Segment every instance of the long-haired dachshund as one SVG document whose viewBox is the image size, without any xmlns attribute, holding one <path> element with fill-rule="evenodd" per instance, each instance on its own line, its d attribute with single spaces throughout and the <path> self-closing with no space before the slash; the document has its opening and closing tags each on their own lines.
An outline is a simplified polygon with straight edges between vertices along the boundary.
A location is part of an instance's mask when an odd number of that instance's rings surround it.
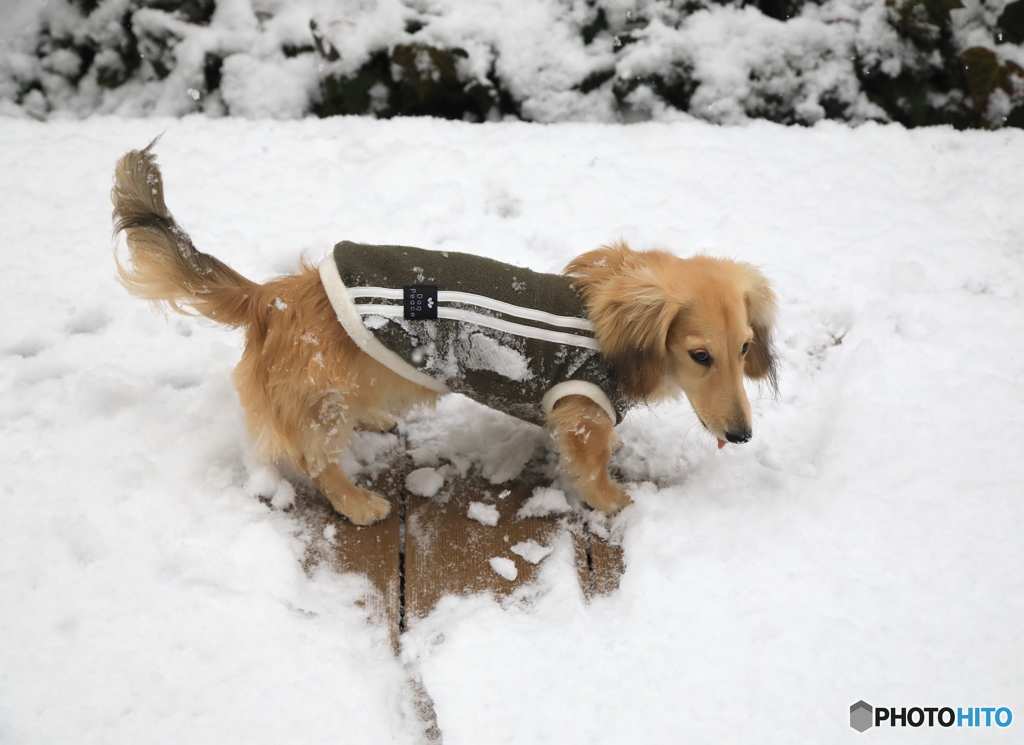
<svg viewBox="0 0 1024 745">
<path fill-rule="evenodd" d="M 130 261 L 117 264 L 120 281 L 134 294 L 184 313 L 196 312 L 219 323 L 245 330 L 245 350 L 233 376 L 252 437 L 264 459 L 283 459 L 310 476 L 337 511 L 363 526 L 388 517 L 391 504 L 379 495 L 351 483 L 337 463 L 355 428 L 386 429 L 413 407 L 432 404 L 447 391 L 459 391 L 527 420 L 546 424 L 559 448 L 561 468 L 590 507 L 611 514 L 631 502 L 609 475 L 608 464 L 617 440 L 612 428 L 628 407 L 685 394 L 700 420 L 720 445 L 748 442 L 752 435 L 750 406 L 744 388 L 744 377 L 776 383 L 776 358 L 771 341 L 777 300 L 766 278 L 750 264 L 701 256 L 683 259 L 662 251 L 633 251 L 624 242 L 602 247 L 573 259 L 561 275 L 542 274 L 474 256 L 401 247 L 377 247 L 343 243 L 320 265 L 258 285 L 196 248 L 168 211 L 152 146 L 128 153 L 118 163 L 112 192 L 114 233 L 125 231 Z"/>
</svg>

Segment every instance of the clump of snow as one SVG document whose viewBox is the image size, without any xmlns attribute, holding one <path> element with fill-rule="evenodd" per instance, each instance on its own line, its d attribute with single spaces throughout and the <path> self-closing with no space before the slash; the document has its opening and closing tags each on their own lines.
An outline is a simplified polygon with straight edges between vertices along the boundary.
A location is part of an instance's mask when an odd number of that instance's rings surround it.
<svg viewBox="0 0 1024 745">
<path fill-rule="evenodd" d="M 530 460 L 547 446 L 549 440 L 545 431 L 536 426 L 493 410 L 462 396 L 452 395 L 443 398 L 434 410 L 413 412 L 407 419 L 404 426 L 408 441 L 410 454 L 417 465 L 434 465 L 444 461 L 450 463 L 457 475 L 465 475 L 476 467 L 491 483 L 500 484 L 517 477 Z"/>
<path fill-rule="evenodd" d="M 435 468 L 425 467 L 413 471 L 408 474 L 405 481 L 406 488 L 412 493 L 417 496 L 424 497 L 431 497 L 435 496 L 444 484 L 444 478 Z"/>
<path fill-rule="evenodd" d="M 494 572 L 505 579 L 513 582 L 518 576 L 518 570 L 513 560 L 503 557 L 494 557 L 489 560 L 490 565 Z"/>
<path fill-rule="evenodd" d="M 387 317 L 378 315 L 368 315 L 362 317 L 362 321 L 367 328 L 374 330 L 381 329 L 389 323 L 391 319 Z M 417 353 L 420 350 L 416 350 Z"/>
<path fill-rule="evenodd" d="M 491 526 L 497 526 L 499 519 L 499 510 L 493 505 L 482 502 L 471 502 L 468 507 L 467 512 L 467 517 L 484 525 Z"/>
<path fill-rule="evenodd" d="M 267 464 L 253 464 L 244 488 L 247 494 L 256 497 L 268 498 L 272 506 L 276 509 L 282 510 L 294 505 L 295 491 L 293 486 L 287 479 L 283 478 L 274 466 Z"/>
<path fill-rule="evenodd" d="M 291 507 L 294 503 L 295 497 L 295 490 L 292 484 L 285 479 L 281 478 L 278 482 L 271 499 L 271 505 L 275 508 L 281 510 Z"/>
<path fill-rule="evenodd" d="M 527 540 L 516 544 L 511 547 L 510 551 L 520 556 L 531 564 L 537 564 L 553 552 L 553 547 L 545 547 L 532 540 Z"/>
<path fill-rule="evenodd" d="M 521 518 L 530 517 L 542 517 L 567 513 L 571 508 L 563 491 L 553 487 L 537 487 L 530 498 L 526 501 L 517 513 L 517 517 Z"/>
<path fill-rule="evenodd" d="M 533 377 L 529 367 L 528 362 L 523 354 L 512 348 L 504 345 L 492 338 L 482 333 L 473 333 L 470 338 L 470 346 L 465 361 L 466 366 L 472 369 L 493 371 L 513 381 L 526 381 Z"/>
</svg>

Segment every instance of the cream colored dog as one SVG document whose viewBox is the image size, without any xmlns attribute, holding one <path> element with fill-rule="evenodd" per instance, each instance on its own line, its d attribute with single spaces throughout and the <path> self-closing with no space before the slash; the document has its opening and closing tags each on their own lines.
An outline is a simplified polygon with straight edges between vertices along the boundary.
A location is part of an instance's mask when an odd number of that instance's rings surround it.
<svg viewBox="0 0 1024 745">
<path fill-rule="evenodd" d="M 117 165 L 112 195 L 115 234 L 125 231 L 131 265 L 117 264 L 121 282 L 134 294 L 187 314 L 190 309 L 222 324 L 244 329 L 247 344 L 233 376 L 253 437 L 265 459 L 285 459 L 312 478 L 337 511 L 360 526 L 386 518 L 391 506 L 384 497 L 352 484 L 337 463 L 355 427 L 386 429 L 414 406 L 434 404 L 439 394 L 401 376 L 360 350 L 339 323 L 315 267 L 257 285 L 210 255 L 198 252 L 165 206 L 161 176 L 150 148 L 126 154 Z M 660 251 L 638 252 L 619 242 L 576 257 L 563 272 L 584 298 L 600 351 L 612 365 L 623 393 L 636 402 L 652 403 L 684 392 L 704 426 L 719 442 L 745 443 L 752 437 L 751 414 L 743 377 L 777 382 L 772 338 L 776 301 L 767 279 L 752 265 L 701 256 L 685 259 Z M 611 514 L 631 502 L 623 489 L 609 478 L 608 464 L 616 442 L 611 415 L 589 398 L 571 394 L 557 401 L 547 421 L 560 452 L 561 466 L 584 501 L 595 509 Z M 309 334 L 320 342 L 316 347 L 297 342 Z M 344 399 L 344 417 L 336 407 Z"/>
</svg>

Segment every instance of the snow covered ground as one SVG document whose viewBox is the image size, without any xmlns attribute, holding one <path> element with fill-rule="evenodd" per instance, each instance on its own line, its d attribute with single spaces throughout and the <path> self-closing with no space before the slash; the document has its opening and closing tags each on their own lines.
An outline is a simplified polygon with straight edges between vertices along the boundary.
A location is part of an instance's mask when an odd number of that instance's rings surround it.
<svg viewBox="0 0 1024 745">
<path fill-rule="evenodd" d="M 763 124 L 727 129 L 696 123 L 635 125 L 474 125 L 426 120 L 332 119 L 277 123 L 191 117 L 180 120 L 92 119 L 80 122 L 0 122 L 0 743 L 416 743 L 423 737 L 407 678 L 422 677 L 446 743 L 718 743 L 1019 741 L 1024 721 L 1024 458 L 1024 188 L 1024 133 L 833 126 L 794 130 Z M 252 462 L 230 376 L 241 337 L 201 321 L 156 315 L 113 281 L 108 195 L 114 160 L 160 133 L 169 205 L 200 246 L 256 280 L 294 269 L 299 252 L 317 259 L 340 239 L 472 251 L 543 270 L 557 270 L 577 253 L 621 236 L 635 245 L 737 257 L 763 266 L 780 295 L 781 396 L 758 395 L 754 441 L 718 452 L 684 403 L 636 413 L 620 428 L 624 444 L 615 461 L 637 502 L 610 525 L 623 542 L 627 567 L 618 593 L 584 604 L 565 550 L 545 558 L 535 601 L 504 608 L 488 598 L 450 598 L 406 634 L 401 660 L 356 602 L 365 587 L 358 577 L 302 573 L 302 539 L 294 518 L 259 501 L 268 474 Z M 453 398 L 409 430 L 425 466 L 462 456 L 492 470 L 508 444 L 539 433 Z M 861 698 L 876 706 L 1011 707 L 1010 728 L 852 731 L 848 707 Z"/>
</svg>

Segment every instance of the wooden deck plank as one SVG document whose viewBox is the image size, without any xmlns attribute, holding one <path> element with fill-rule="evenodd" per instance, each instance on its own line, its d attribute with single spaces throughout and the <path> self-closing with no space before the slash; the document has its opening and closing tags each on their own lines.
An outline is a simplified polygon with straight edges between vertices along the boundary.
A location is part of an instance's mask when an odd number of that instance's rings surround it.
<svg viewBox="0 0 1024 745">
<path fill-rule="evenodd" d="M 422 618 L 429 613 L 445 595 L 465 595 L 486 592 L 500 598 L 506 597 L 519 587 L 534 580 L 540 567 L 511 552 L 511 546 L 530 540 L 547 547 L 563 529 L 556 518 L 517 518 L 516 514 L 535 487 L 546 482 L 538 477 L 524 476 L 516 481 L 500 485 L 491 484 L 481 477 L 470 477 L 452 484 L 447 495 L 440 498 L 426 499 L 413 496 L 407 497 L 407 510 L 405 565 L 405 610 L 408 618 Z M 480 502 L 498 509 L 497 526 L 486 525 L 467 517 L 471 502 Z M 492 568 L 490 560 L 495 557 L 510 560 L 518 572 L 514 580 L 507 579 Z M 582 571 L 586 572 L 585 552 Z"/>
<path fill-rule="evenodd" d="M 516 517 L 519 510 L 537 487 L 549 484 L 544 476 L 525 473 L 513 482 L 495 486 L 479 476 L 470 476 L 447 483 L 438 497 L 427 499 L 408 494 L 403 485 L 410 461 L 402 454 L 394 457 L 388 469 L 372 481 L 360 483 L 392 501 L 392 515 L 383 522 L 364 528 L 356 527 L 335 512 L 328 502 L 313 489 L 298 488 L 295 506 L 296 516 L 305 524 L 309 538 L 304 564 L 307 571 L 323 564 L 340 573 L 357 573 L 366 576 L 375 590 L 365 600 L 371 617 L 390 630 L 396 649 L 406 621 L 427 616 L 444 595 L 467 595 L 484 592 L 503 598 L 535 579 L 540 567 L 511 552 L 512 547 L 527 540 L 549 547 L 562 532 L 572 537 L 580 585 L 587 598 L 614 592 L 624 567 L 621 548 L 587 531 L 580 522 L 571 531 L 558 517 Z M 497 509 L 497 526 L 486 525 L 466 516 L 472 502 L 479 502 Z M 515 580 L 509 580 L 493 569 L 489 559 L 499 557 L 511 561 L 517 570 Z"/>
<path fill-rule="evenodd" d="M 400 583 L 401 516 L 403 493 L 404 459 L 401 459 L 386 473 L 363 485 L 380 493 L 391 501 L 392 513 L 388 519 L 367 527 L 357 527 L 336 512 L 327 500 L 314 490 L 297 489 L 295 508 L 296 516 L 306 524 L 310 537 L 303 566 L 309 571 L 319 565 L 326 565 L 336 572 L 361 574 L 369 579 L 374 591 L 366 600 L 368 611 L 373 619 L 391 630 L 392 640 L 397 650 L 401 608 Z"/>
<path fill-rule="evenodd" d="M 594 595 L 607 595 L 616 591 L 619 587 L 621 576 L 625 568 L 622 547 L 594 534 L 588 533 L 588 543 L 590 555 L 591 581 L 591 590 Z"/>
</svg>

